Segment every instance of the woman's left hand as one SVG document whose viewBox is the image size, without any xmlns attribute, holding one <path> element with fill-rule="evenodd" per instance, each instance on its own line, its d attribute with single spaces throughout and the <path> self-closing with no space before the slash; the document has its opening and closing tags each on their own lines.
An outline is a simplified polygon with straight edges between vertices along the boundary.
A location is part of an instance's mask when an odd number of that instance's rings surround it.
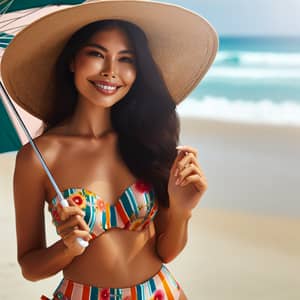
<svg viewBox="0 0 300 300">
<path fill-rule="evenodd" d="M 197 159 L 197 150 L 189 146 L 181 146 L 176 148 L 180 150 L 174 162 L 170 171 L 170 175 L 168 185 L 168 191 L 170 203 L 170 209 L 180 212 L 190 212 L 197 205 L 207 188 L 207 181 Z"/>
</svg>

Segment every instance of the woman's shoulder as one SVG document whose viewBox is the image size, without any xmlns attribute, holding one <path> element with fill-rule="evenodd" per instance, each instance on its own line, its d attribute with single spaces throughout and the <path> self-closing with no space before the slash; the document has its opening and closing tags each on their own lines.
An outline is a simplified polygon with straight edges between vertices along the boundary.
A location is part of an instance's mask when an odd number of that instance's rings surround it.
<svg viewBox="0 0 300 300">
<path fill-rule="evenodd" d="M 19 177 L 26 176 L 32 176 L 36 178 L 40 178 L 41 179 L 45 177 L 45 173 L 43 169 L 42 165 L 30 142 L 28 142 L 21 147 L 17 153 L 16 157 L 15 166 L 15 176 Z M 34 142 L 42 156 L 47 165 L 51 165 L 51 156 L 49 156 L 50 151 L 48 150 L 52 147 L 49 147 L 50 143 L 42 136 L 38 136 L 40 137 L 34 138 Z"/>
<path fill-rule="evenodd" d="M 44 158 L 44 159 L 49 161 L 51 160 L 51 156 L 55 156 L 55 153 L 61 149 L 62 145 L 63 136 L 63 132 L 61 127 L 55 127 L 38 136 L 33 139 L 33 141 Z M 19 150 L 17 154 L 17 160 L 21 161 L 25 160 L 32 163 L 37 160 L 37 156 L 30 142 L 25 143 Z"/>
</svg>

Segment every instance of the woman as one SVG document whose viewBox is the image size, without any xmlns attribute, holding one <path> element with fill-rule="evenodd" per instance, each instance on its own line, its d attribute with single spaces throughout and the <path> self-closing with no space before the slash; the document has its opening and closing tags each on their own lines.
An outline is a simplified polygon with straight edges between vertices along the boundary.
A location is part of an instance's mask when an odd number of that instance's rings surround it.
<svg viewBox="0 0 300 300">
<path fill-rule="evenodd" d="M 176 257 L 183 249 L 187 240 L 187 225 L 193 209 L 200 200 L 207 187 L 206 179 L 200 167 L 195 149 L 189 146 L 177 147 L 179 128 L 176 106 L 197 84 L 213 61 L 217 46 L 216 35 L 207 22 L 197 15 L 178 7 L 145 1 L 101 1 L 54 13 L 36 22 L 17 36 L 4 55 L 2 66 L 3 81 L 13 98 L 28 111 L 41 118 L 46 126 L 43 134 L 34 140 L 69 205 L 63 207 L 30 145 L 24 145 L 17 155 L 14 178 L 14 191 L 18 248 L 18 260 L 26 279 L 36 281 L 53 275 L 62 270 L 64 277 L 54 293 L 53 299 L 187 299 L 182 289 L 165 265 Z M 192 32 L 201 21 L 201 29 L 207 28 L 206 36 L 201 40 L 201 47 L 206 51 L 198 65 L 193 59 L 192 50 L 177 49 L 177 53 L 183 52 L 182 57 L 174 57 L 176 50 L 170 41 L 165 42 L 165 51 L 158 35 L 164 32 L 166 38 L 180 27 L 174 23 L 188 17 L 196 20 L 197 24 L 187 24 L 186 32 Z M 60 239 L 51 246 L 46 247 L 43 210 L 46 201 Z M 42 46 L 31 46 L 23 52 L 20 47 L 42 28 L 49 28 L 49 24 L 56 24 L 44 41 Z M 174 67 L 179 60 L 189 61 L 190 67 L 182 74 Z M 156 31 L 149 26 L 165 21 L 167 12 L 169 18 L 176 17 L 173 21 Z M 135 19 L 137 12 L 145 11 L 142 22 Z M 88 247 L 83 247 L 78 241 L 78 237 L 88 242 Z M 59 38 L 64 33 L 64 44 Z M 67 29 L 72 22 L 77 25 Z M 196 35 L 187 39 L 190 43 Z M 114 14 L 120 20 L 113 20 Z M 12 72 L 17 67 L 19 72 Z"/>
</svg>

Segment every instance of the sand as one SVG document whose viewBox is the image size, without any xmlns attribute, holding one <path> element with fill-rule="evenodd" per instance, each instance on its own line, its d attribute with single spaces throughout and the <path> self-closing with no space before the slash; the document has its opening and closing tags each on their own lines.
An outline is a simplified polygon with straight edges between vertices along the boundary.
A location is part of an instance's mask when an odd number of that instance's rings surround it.
<svg viewBox="0 0 300 300">
<path fill-rule="evenodd" d="M 169 266 L 186 292 L 189 300 L 245 300 L 249 299 L 276 300 L 300 300 L 300 278 L 299 274 L 300 264 L 300 193 L 298 188 L 300 163 L 300 128 L 224 123 L 206 120 L 194 120 L 183 117 L 181 143 L 190 145 L 198 149 L 200 163 L 209 181 L 209 189 L 193 212 L 189 227 L 189 240 L 185 249 Z M 0 228 L 1 232 L 0 269 L 0 300 L 37 299 L 43 293 L 49 295 L 61 278 L 60 274 L 48 279 L 33 283 L 23 279 L 16 258 L 16 244 L 12 189 L 12 179 L 15 156 L 14 152 L 0 155 L 0 189 L 1 193 Z M 54 229 L 47 216 L 48 242 L 56 239 Z"/>
<path fill-rule="evenodd" d="M 300 166 L 300 127 L 277 126 L 244 124 L 240 123 L 219 122 L 208 120 L 203 120 L 181 117 L 181 124 L 182 134 L 181 143 L 193 146 L 199 150 L 199 160 L 208 180 L 209 187 L 206 196 L 201 203 L 202 207 L 212 207 L 228 209 L 236 211 L 244 211 L 262 215 L 272 215 L 300 217 L 300 195 L 299 188 L 300 178 L 299 174 Z"/>
</svg>

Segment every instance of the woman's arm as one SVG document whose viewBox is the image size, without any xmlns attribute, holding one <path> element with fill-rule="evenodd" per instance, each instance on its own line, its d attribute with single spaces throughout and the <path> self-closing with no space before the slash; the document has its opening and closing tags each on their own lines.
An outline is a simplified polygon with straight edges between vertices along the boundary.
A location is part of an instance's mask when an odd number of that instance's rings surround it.
<svg viewBox="0 0 300 300">
<path fill-rule="evenodd" d="M 164 263 L 168 263 L 174 259 L 184 248 L 187 242 L 188 236 L 188 222 L 191 217 L 191 213 L 173 211 L 168 208 L 160 208 L 159 211 L 154 220 L 156 231 L 157 238 L 156 241 L 156 250 L 158 255 Z"/>
<path fill-rule="evenodd" d="M 169 208 L 160 208 L 157 217 L 154 221 L 157 235 L 156 245 L 157 249 L 157 254 L 161 257 L 162 261 L 167 263 L 174 259 L 183 249 L 187 242 L 188 221 L 191 217 L 193 210 L 200 200 L 207 188 L 207 182 L 205 177 L 197 160 L 197 150 L 188 146 L 177 147 L 179 151 L 175 160 L 171 168 L 168 184 L 169 204 Z"/>
<path fill-rule="evenodd" d="M 46 247 L 44 216 L 44 205 L 46 197 L 44 187 L 44 183 L 46 179 L 45 173 L 30 144 L 26 144 L 17 154 L 14 176 L 14 197 L 16 224 L 18 261 L 21 267 L 23 276 L 30 281 L 36 281 L 53 275 L 60 271 L 70 263 L 75 256 L 65 245 L 65 243 L 61 240 L 55 243 L 51 247 Z"/>
</svg>

